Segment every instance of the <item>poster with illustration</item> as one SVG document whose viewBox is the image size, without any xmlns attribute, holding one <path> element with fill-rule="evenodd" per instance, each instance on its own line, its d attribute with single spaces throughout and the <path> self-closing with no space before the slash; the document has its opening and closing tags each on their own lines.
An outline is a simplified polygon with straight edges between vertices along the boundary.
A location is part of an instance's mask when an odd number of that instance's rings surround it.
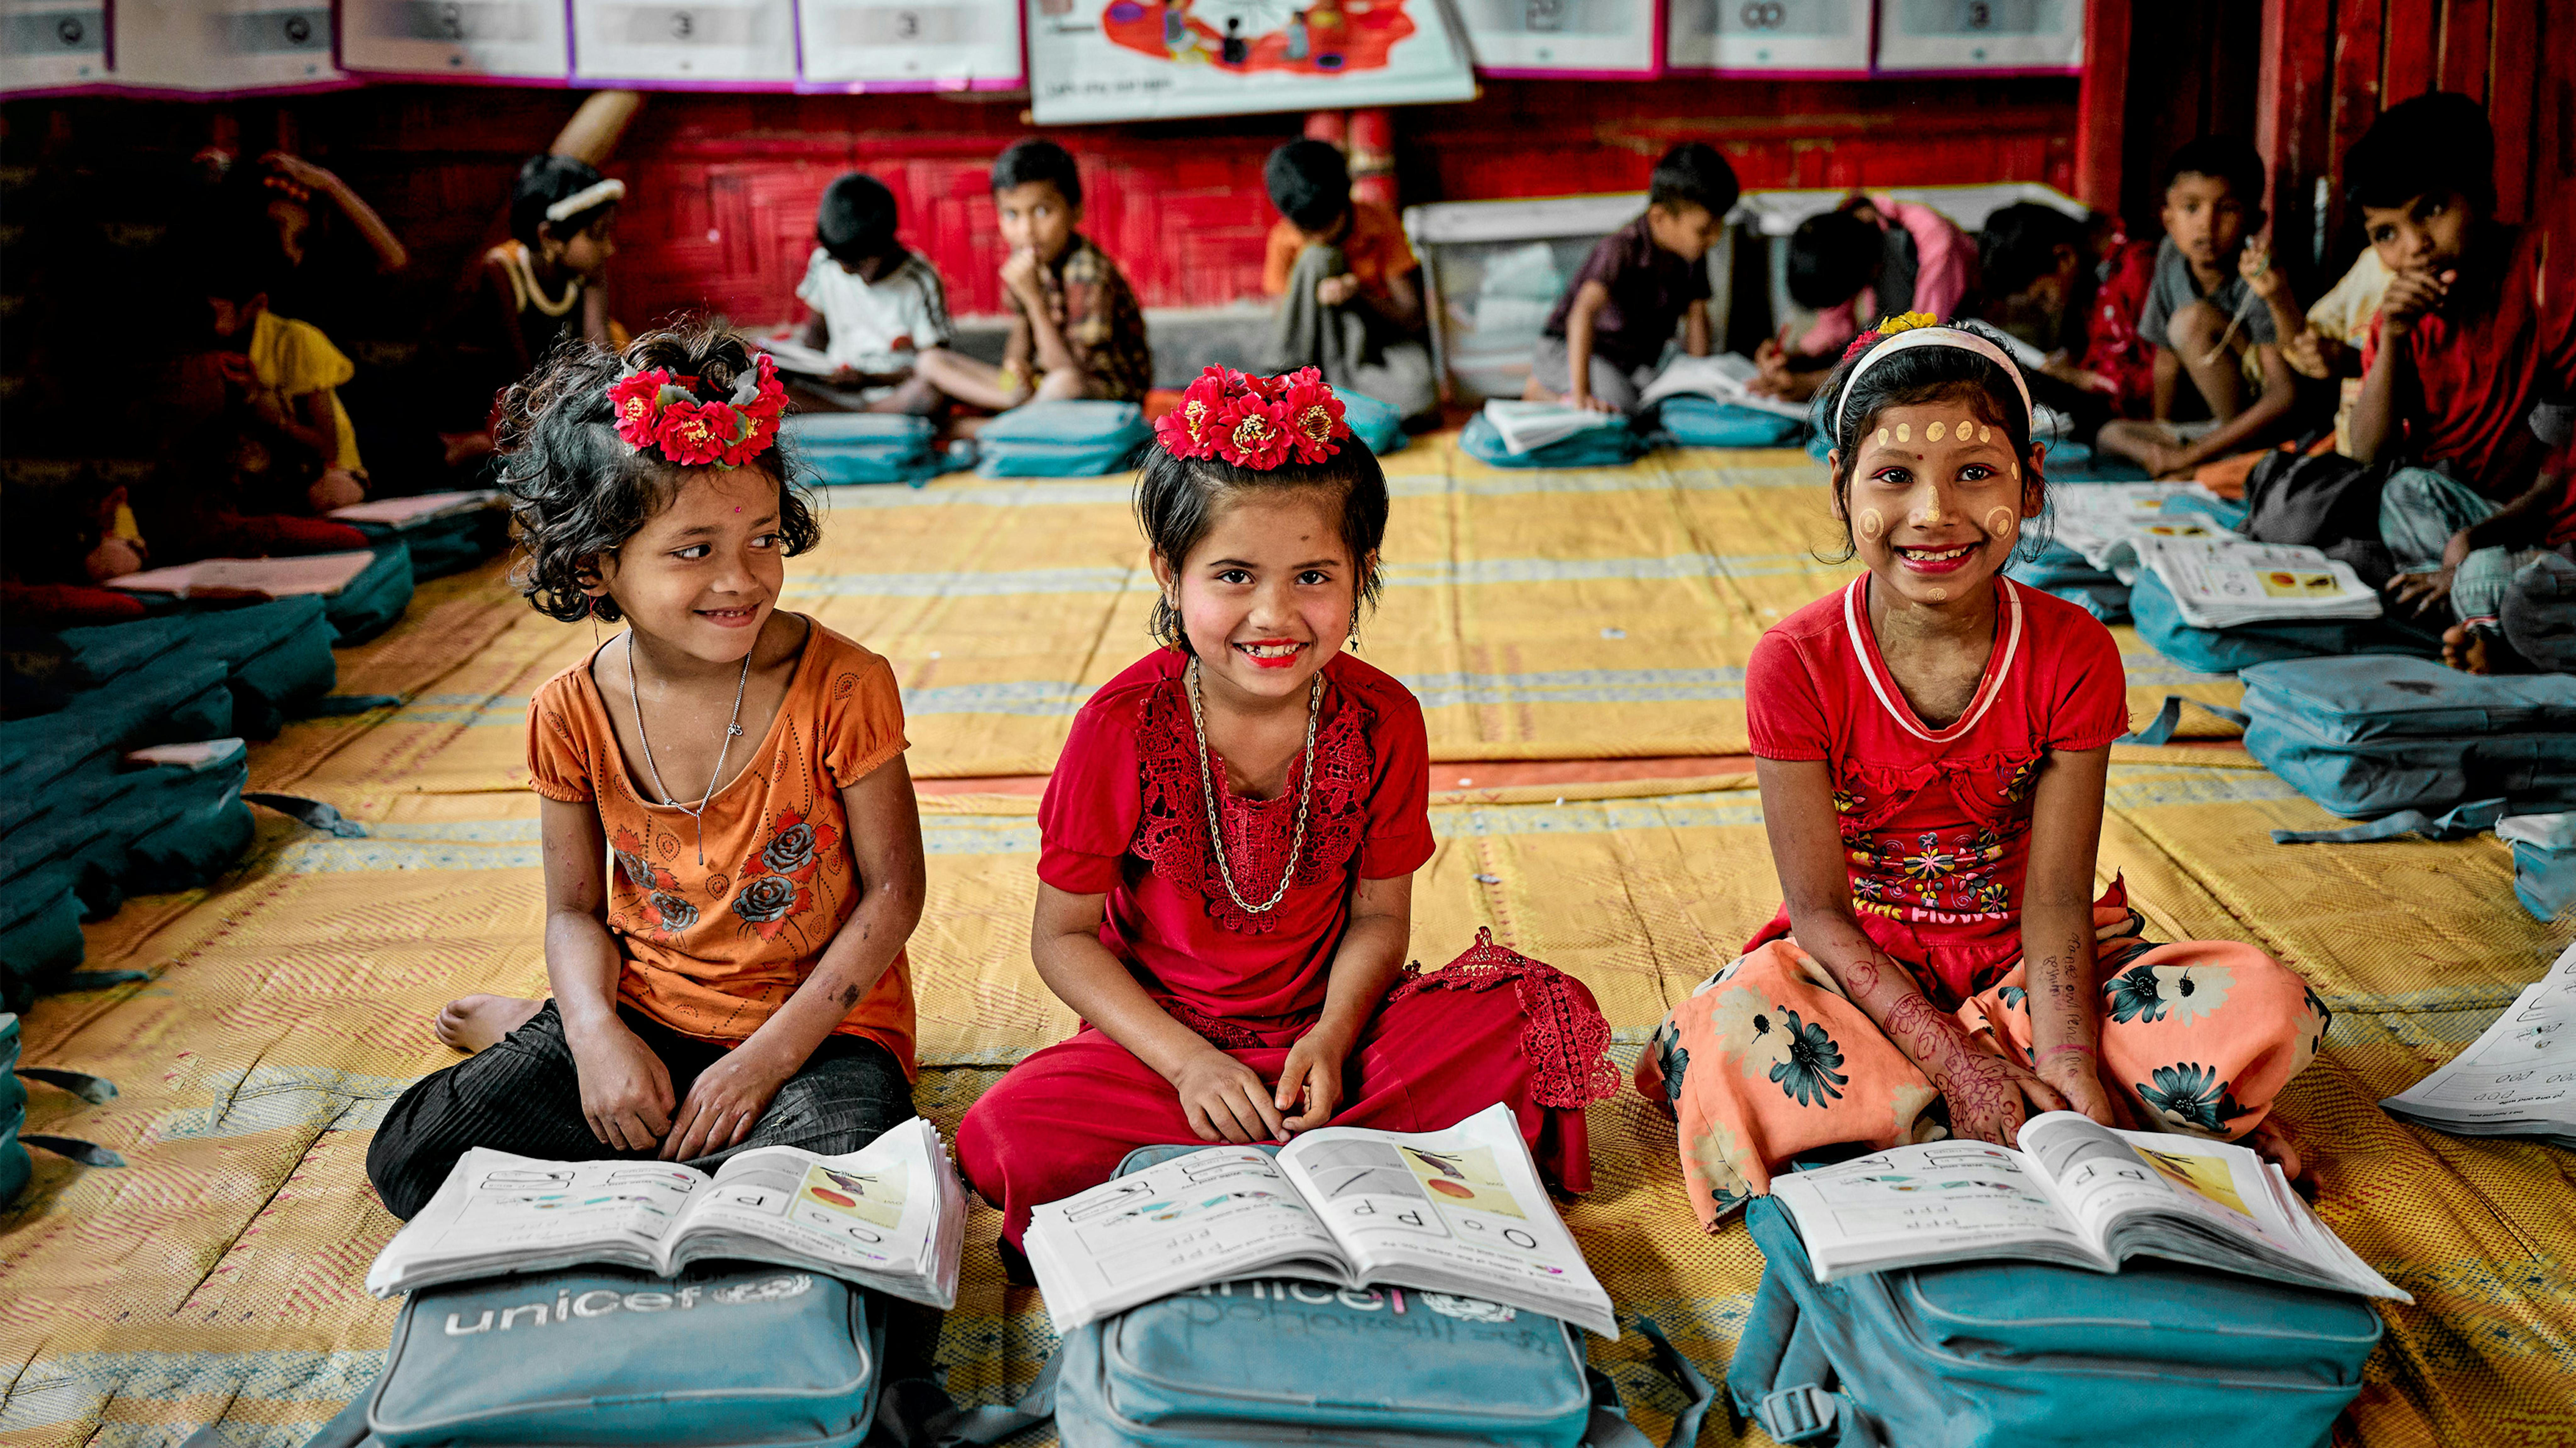
<svg viewBox="0 0 2576 1448">
<path fill-rule="evenodd" d="M 571 0 L 575 76 L 579 80 L 651 85 L 791 84 L 798 78 L 795 0 Z"/>
<path fill-rule="evenodd" d="M 1027 0 L 1028 50 L 1034 117 L 1040 125 L 1341 108 L 1470 99 L 1476 93 L 1469 55 L 1450 0 Z"/>
<path fill-rule="evenodd" d="M 804 80 L 813 88 L 856 91 L 1015 89 L 1023 83 L 1018 0 L 799 0 Z"/>
<path fill-rule="evenodd" d="M 105 0 L 0 0 L 0 94 L 100 84 L 110 79 L 107 52 L 108 22 Z"/>
<path fill-rule="evenodd" d="M 1873 9 L 1870 0 L 1672 0 L 1667 20 L 1666 61 L 1671 69 L 1692 71 L 1862 74 L 1870 68 Z"/>
<path fill-rule="evenodd" d="M 333 61 L 333 12 L 329 0 L 115 0 L 111 17 L 114 68 L 119 85 L 180 90 L 208 94 L 281 89 L 336 84 L 345 79 Z"/>
<path fill-rule="evenodd" d="M 1658 73 L 1657 0 L 1454 0 L 1477 72 L 1498 76 L 1567 77 L 1646 77 Z"/>
<path fill-rule="evenodd" d="M 1881 0 L 1875 68 L 1883 72 L 1942 71 L 2075 71 L 2083 64 L 2085 0 Z"/>
<path fill-rule="evenodd" d="M 567 80 L 570 69 L 569 30 L 566 7 L 557 0 L 341 0 L 342 64 L 350 71 L 464 79 Z"/>
</svg>

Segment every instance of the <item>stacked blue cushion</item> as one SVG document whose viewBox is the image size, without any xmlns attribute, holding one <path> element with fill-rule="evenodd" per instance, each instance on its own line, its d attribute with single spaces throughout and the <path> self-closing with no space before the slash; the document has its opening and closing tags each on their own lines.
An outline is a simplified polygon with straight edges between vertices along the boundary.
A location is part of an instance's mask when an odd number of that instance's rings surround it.
<svg viewBox="0 0 2576 1448">
<path fill-rule="evenodd" d="M 414 583 L 457 573 L 503 552 L 510 542 L 509 513 L 504 508 L 486 506 L 398 525 L 368 521 L 351 524 L 378 546 L 399 541 L 407 549 Z"/>
<path fill-rule="evenodd" d="M 2561 811 L 2505 817 L 2496 826 L 2497 835 L 2509 842 L 2515 862 L 2515 887 L 2518 900 L 2534 918 L 2548 923 L 2576 911 L 2576 812 Z"/>
<path fill-rule="evenodd" d="M 989 477 L 1083 477 L 1103 475 L 1128 469 L 1154 434 L 1136 403 L 1093 400 L 1035 401 L 988 420 L 977 433 L 978 471 Z"/>
<path fill-rule="evenodd" d="M 1622 421 L 1589 429 L 1522 454 L 1511 454 L 1500 433 L 1481 412 L 1467 423 L 1460 435 L 1459 446 L 1474 457 L 1490 465 L 1507 468 L 1570 469 L 1625 466 L 1644 452 L 1644 443 L 1633 428 Z"/>
<path fill-rule="evenodd" d="M 2052 542 L 2033 559 L 2013 561 L 2006 569 L 2007 575 L 2029 586 L 2077 605 L 2109 625 L 2129 622 L 2132 588 L 2110 573 L 2096 568 L 2074 549 Z"/>
<path fill-rule="evenodd" d="M 32 1160 L 18 1138 L 24 1126 L 27 1095 L 23 1082 L 14 1073 L 21 1054 L 21 1039 L 18 1015 L 13 1012 L 0 1013 L 0 1207 L 14 1200 L 32 1176 Z"/>
<path fill-rule="evenodd" d="M 1337 389 L 1336 395 L 1344 406 L 1344 424 L 1375 454 L 1381 457 L 1405 446 L 1408 440 L 1402 426 L 1402 418 L 1395 407 L 1372 397 L 1346 389 Z"/>
<path fill-rule="evenodd" d="M 2141 637 L 2159 652 L 2180 665 L 2201 672 L 2230 673 L 2273 661 L 2366 654 L 2435 657 L 2440 649 L 2440 637 L 2392 619 L 2251 624 L 2225 629 L 2204 629 L 2185 624 L 2171 593 L 2152 570 L 2141 574 L 2130 591 L 2130 615 Z"/>
<path fill-rule="evenodd" d="M 1796 446 L 1808 428 L 1804 421 L 1764 410 L 1732 404 L 1696 394 L 1681 394 L 1663 399 L 1656 412 L 1657 425 L 1677 446 L 1699 448 L 1767 448 Z"/>
<path fill-rule="evenodd" d="M 935 446 L 936 426 L 927 418 L 898 414 L 850 413 L 797 414 L 786 419 L 781 428 L 799 464 L 818 481 L 829 485 L 902 483 L 918 485 L 942 473 L 945 462 Z"/>
<path fill-rule="evenodd" d="M 2524 811 L 2576 807 L 2576 677 L 2561 675 L 2489 676 L 2460 673 L 2428 660 L 2385 656 L 2285 660 L 2245 668 L 2246 749 L 2283 779 L 2327 809 L 2348 816 L 2375 816 L 2408 809 L 2436 816 L 2463 802 L 2503 797 Z"/>
</svg>

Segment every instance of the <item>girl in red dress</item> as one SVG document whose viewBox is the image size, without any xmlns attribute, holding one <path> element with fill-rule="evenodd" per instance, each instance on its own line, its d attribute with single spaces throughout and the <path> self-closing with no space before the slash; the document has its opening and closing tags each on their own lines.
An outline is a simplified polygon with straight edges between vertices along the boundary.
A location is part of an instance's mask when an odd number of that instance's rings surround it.
<svg viewBox="0 0 2576 1448">
<path fill-rule="evenodd" d="M 1085 1022 L 1077 1035 L 1023 1060 L 973 1106 L 959 1131 L 958 1159 L 977 1190 L 1005 1210 L 1004 1242 L 1015 1248 L 1033 1207 L 1104 1181 L 1132 1148 L 1159 1143 L 1279 1141 L 1326 1124 L 1430 1132 L 1507 1101 L 1550 1177 L 1571 1191 L 1590 1185 L 1582 1107 L 1615 1089 L 1605 1020 L 1580 982 L 1484 940 L 1441 972 L 1407 967 L 1412 874 L 1437 851 L 1427 807 L 1429 753 L 1419 704 L 1398 680 L 1348 654 L 1362 606 L 1374 600 L 1389 498 L 1377 459 L 1341 424 L 1341 405 L 1312 370 L 1265 380 L 1212 368 L 1186 393 L 1139 476 L 1137 503 L 1161 592 L 1152 629 L 1160 646 L 1094 695 L 1077 717 L 1042 804 L 1040 882 L 1031 945 L 1039 975 Z"/>
<path fill-rule="evenodd" d="M 2010 1144 L 2028 1112 L 2071 1108 L 2104 1123 L 2252 1141 L 2297 1174 L 2297 1156 L 2268 1114 L 2282 1086 L 2314 1056 L 2330 1014 L 2298 976 L 2252 946 L 2233 942 L 2150 943 L 2120 881 L 2094 894 L 2110 744 L 2127 730 L 2124 670 L 2109 631 L 2081 609 L 2003 578 L 2001 571 L 2046 500 L 2025 383 L 1988 338 L 1911 313 L 1858 338 L 1824 392 L 1835 509 L 1867 574 L 1772 627 L 1749 659 L 1745 696 L 1767 831 L 1787 904 L 1739 958 L 1669 1014 L 1638 1068 L 1638 1088 L 1676 1113 L 1693 1204 L 1707 1224 L 1760 1193 L 1787 1159 L 1830 1146 L 1884 1147 L 1948 1134 Z"/>
</svg>

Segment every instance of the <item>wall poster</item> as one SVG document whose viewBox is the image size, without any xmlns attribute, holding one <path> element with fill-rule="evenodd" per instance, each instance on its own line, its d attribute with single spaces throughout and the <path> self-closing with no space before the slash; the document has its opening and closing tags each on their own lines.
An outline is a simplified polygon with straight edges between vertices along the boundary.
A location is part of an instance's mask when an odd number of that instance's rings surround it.
<svg viewBox="0 0 2576 1448">
<path fill-rule="evenodd" d="M 866 90 L 1006 89 L 1022 84 L 1019 0 L 799 0 L 804 80 L 821 87 Z"/>
<path fill-rule="evenodd" d="M 1871 0 L 1672 0 L 1667 21 L 1667 65 L 1678 70 L 1730 72 L 1779 72 L 1809 74 L 1865 74 L 1871 66 L 1872 14 Z"/>
<path fill-rule="evenodd" d="M 1881 0 L 1876 67 L 1883 72 L 2007 70 L 2080 70 L 2084 57 L 2084 0 Z"/>
<path fill-rule="evenodd" d="M 333 11 L 329 0 L 114 0 L 111 17 L 116 81 L 119 85 L 222 93 L 336 84 L 344 79 L 333 59 Z"/>
<path fill-rule="evenodd" d="M 570 67 L 567 11 L 561 0 L 341 0 L 341 62 L 347 70 L 463 79 L 568 80 Z"/>
<path fill-rule="evenodd" d="M 1547 77 L 1649 77 L 1660 71 L 1658 36 L 1661 7 L 1657 0 L 1455 0 L 1477 71 L 1489 75 Z"/>
<path fill-rule="evenodd" d="M 1028 48 L 1034 119 L 1041 125 L 1342 108 L 1470 99 L 1476 90 L 1465 39 L 1448 0 L 1027 0 Z"/>
<path fill-rule="evenodd" d="M 720 86 L 750 84 L 792 85 L 797 78 L 797 41 L 793 0 L 572 0 L 574 78 L 586 82 Z"/>
<path fill-rule="evenodd" d="M 97 85 L 108 81 L 108 21 L 105 0 L 0 0 L 0 93 Z"/>
</svg>

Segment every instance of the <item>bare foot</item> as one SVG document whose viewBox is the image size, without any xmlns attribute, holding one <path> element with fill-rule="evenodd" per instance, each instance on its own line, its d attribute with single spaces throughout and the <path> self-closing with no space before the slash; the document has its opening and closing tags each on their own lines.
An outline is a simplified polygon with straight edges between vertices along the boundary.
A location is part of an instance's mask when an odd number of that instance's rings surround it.
<svg viewBox="0 0 2576 1448">
<path fill-rule="evenodd" d="M 539 1013 L 543 1003 L 539 1000 L 474 993 L 451 1002 L 435 1017 L 434 1033 L 441 1042 L 470 1054 L 495 1044 Z"/>
<path fill-rule="evenodd" d="M 2275 1117 L 2268 1117 L 2248 1134 L 2244 1142 L 2264 1158 L 2277 1164 L 2288 1179 L 2295 1183 L 2306 1177 L 2306 1167 L 2287 1128 Z"/>
</svg>

